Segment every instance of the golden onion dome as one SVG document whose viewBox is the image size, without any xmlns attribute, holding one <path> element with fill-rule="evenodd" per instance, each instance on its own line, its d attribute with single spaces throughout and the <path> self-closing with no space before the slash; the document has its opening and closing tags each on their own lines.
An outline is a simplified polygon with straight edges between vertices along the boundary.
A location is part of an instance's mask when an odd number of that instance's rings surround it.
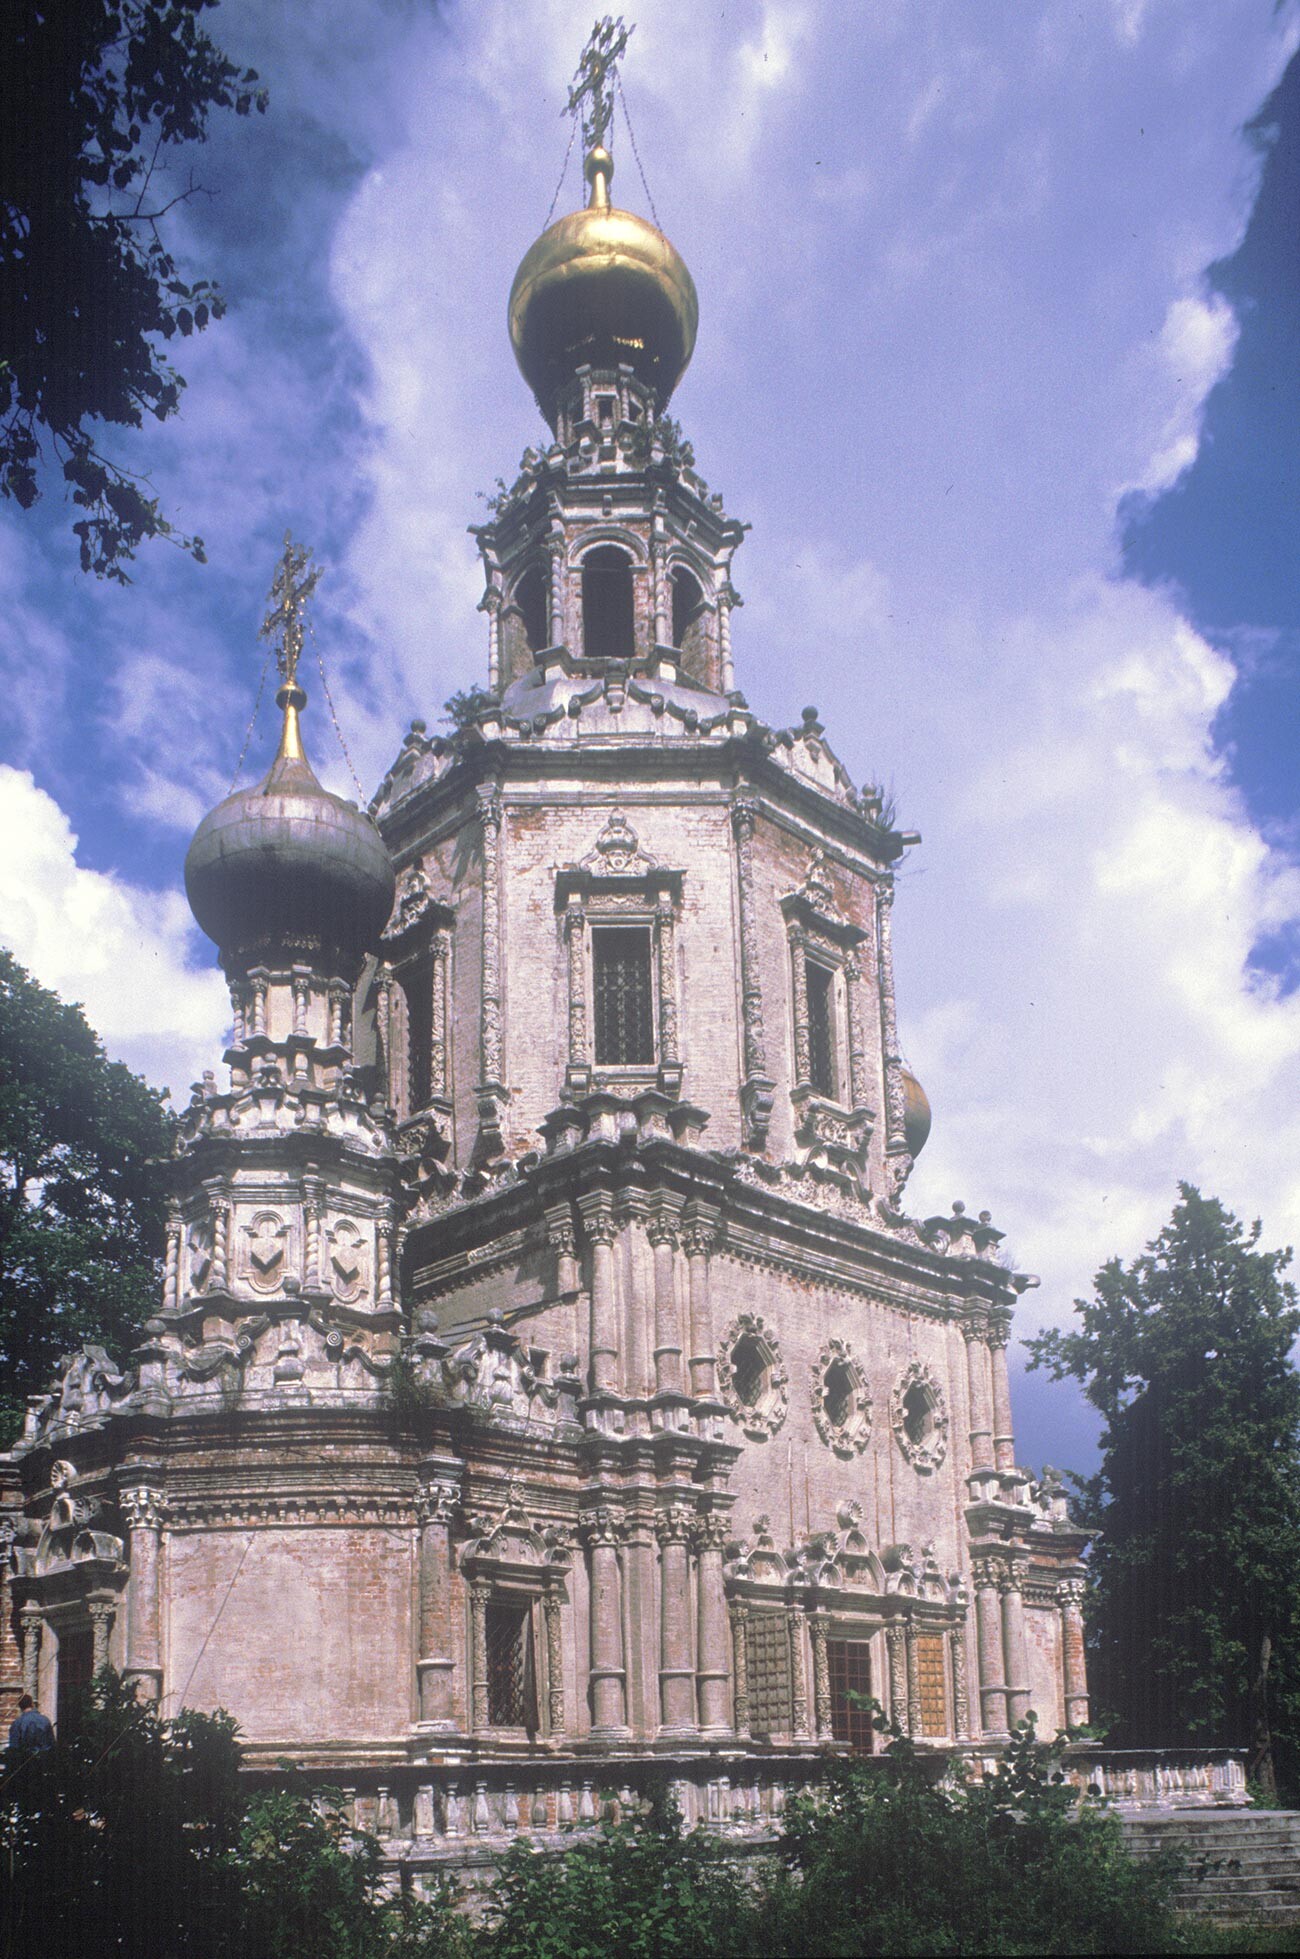
<svg viewBox="0 0 1300 1959">
<path fill-rule="evenodd" d="M 609 204 L 609 185 L 614 165 L 608 150 L 598 145 L 586 157 L 585 174 L 592 189 L 588 206 L 557 221 L 536 240 L 519 264 L 509 298 L 509 331 L 517 362 L 550 426 L 555 427 L 558 395 L 580 366 L 613 367 L 626 363 L 654 392 L 661 413 L 691 359 L 698 325 L 698 300 L 690 272 L 671 242 L 650 221 Z"/>
<path fill-rule="evenodd" d="M 909 1154 L 913 1157 L 918 1156 L 928 1139 L 932 1123 L 932 1113 L 928 1098 L 919 1081 L 908 1069 L 901 1071 L 904 1094 L 904 1133 Z"/>
</svg>

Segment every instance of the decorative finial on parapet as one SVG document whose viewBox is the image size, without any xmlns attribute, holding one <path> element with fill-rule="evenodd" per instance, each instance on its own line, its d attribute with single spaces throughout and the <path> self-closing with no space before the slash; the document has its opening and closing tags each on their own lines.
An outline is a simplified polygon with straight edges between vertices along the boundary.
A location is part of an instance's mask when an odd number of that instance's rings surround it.
<svg viewBox="0 0 1300 1959">
<path fill-rule="evenodd" d="M 283 552 L 268 596 L 270 603 L 258 635 L 273 646 L 281 685 L 275 698 L 285 717 L 278 759 L 304 759 L 297 717 L 307 698 L 296 677 L 303 644 L 305 607 L 321 576 L 308 548 L 294 543 L 290 532 L 286 531 Z"/>
</svg>

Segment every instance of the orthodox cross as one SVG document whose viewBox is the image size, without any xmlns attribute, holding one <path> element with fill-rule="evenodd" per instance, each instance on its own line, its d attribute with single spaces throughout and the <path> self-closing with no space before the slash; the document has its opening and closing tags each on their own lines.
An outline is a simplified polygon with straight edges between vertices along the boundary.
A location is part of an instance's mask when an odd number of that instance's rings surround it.
<svg viewBox="0 0 1300 1959">
<path fill-rule="evenodd" d="M 303 644 L 303 616 L 306 603 L 314 591 L 321 574 L 320 569 L 312 563 L 309 548 L 294 544 L 290 533 L 286 530 L 283 553 L 269 595 L 270 607 L 260 629 L 260 637 L 274 644 L 278 673 L 283 684 L 296 685 L 297 667 Z"/>
<path fill-rule="evenodd" d="M 606 17 L 596 22 L 582 54 L 571 87 L 565 114 L 581 114 L 585 149 L 604 146 L 613 113 L 613 92 L 617 77 L 617 64 L 625 53 L 632 29 L 625 26 L 621 17 Z M 590 99 L 589 112 L 583 105 Z"/>
</svg>

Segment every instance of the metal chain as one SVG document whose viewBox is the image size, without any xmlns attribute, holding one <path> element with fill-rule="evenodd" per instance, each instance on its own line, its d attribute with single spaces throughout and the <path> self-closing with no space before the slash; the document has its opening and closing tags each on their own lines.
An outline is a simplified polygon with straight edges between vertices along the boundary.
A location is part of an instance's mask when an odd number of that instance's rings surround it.
<svg viewBox="0 0 1300 1959">
<path fill-rule="evenodd" d="M 312 622 L 308 615 L 307 623 L 325 698 L 339 745 L 357 791 L 359 804 L 364 808 L 365 798 L 363 789 L 354 767 L 338 718 Z"/>
<path fill-rule="evenodd" d="M 243 743 L 227 793 L 228 796 L 233 793 L 243 767 L 259 712 L 273 650 L 269 644 L 265 650 L 254 704 Z"/>
<path fill-rule="evenodd" d="M 621 77 L 615 69 L 615 83 L 622 108 L 634 157 L 656 229 L 662 229 L 638 150 Z"/>
<path fill-rule="evenodd" d="M 577 128 L 577 118 L 573 115 L 570 120 L 570 134 L 563 165 L 545 222 L 543 229 L 549 228 L 566 177 Z"/>
</svg>

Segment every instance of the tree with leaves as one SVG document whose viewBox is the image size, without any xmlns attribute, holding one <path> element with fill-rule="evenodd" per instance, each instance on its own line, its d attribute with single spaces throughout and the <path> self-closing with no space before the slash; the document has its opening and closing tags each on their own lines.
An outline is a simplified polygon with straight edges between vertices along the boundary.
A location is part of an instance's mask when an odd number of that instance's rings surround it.
<svg viewBox="0 0 1300 1959">
<path fill-rule="evenodd" d="M 176 533 L 144 480 L 100 452 L 97 424 L 139 428 L 148 415 L 162 422 L 177 411 L 185 381 L 162 355 L 165 343 L 201 330 L 224 309 L 212 283 L 183 279 L 164 239 L 164 220 L 199 187 L 167 179 L 169 151 L 204 138 L 212 110 L 263 111 L 267 99 L 254 70 L 239 70 L 201 29 L 200 18 L 217 0 L 8 0 L 0 13 L 0 75 L 4 76 L 5 108 L 0 118 L 0 491 L 28 509 L 41 495 L 43 465 L 58 465 L 82 514 L 74 524 L 83 569 L 126 582 L 126 566 L 146 538 L 168 537 L 202 559 L 202 540 Z"/>
<path fill-rule="evenodd" d="M 1248 1231 L 1219 1203 L 1184 1183 L 1170 1222 L 1131 1266 L 1113 1258 L 1096 1276 L 1094 1298 L 1077 1302 L 1078 1326 L 1040 1334 L 1030 1341 L 1031 1365 L 1077 1380 L 1104 1420 L 1101 1469 L 1083 1485 L 1083 1522 L 1098 1534 L 1090 1557 L 1092 1696 L 1116 1743 L 1128 1746 L 1223 1745 L 1247 1750 L 1249 1774 L 1266 1790 L 1296 1777 L 1300 1710 L 1300 1379 L 1290 1357 L 1300 1324 L 1295 1288 L 1282 1277 L 1291 1253 L 1262 1250 L 1258 1222 Z"/>
<path fill-rule="evenodd" d="M 135 1342 L 137 1330 L 155 1308 L 164 1235 L 165 1199 L 155 1160 L 170 1155 L 175 1125 L 162 1096 L 120 1063 L 110 1062 L 79 1006 L 66 1004 L 31 978 L 9 952 L 0 951 L 0 1437 L 20 1419 L 26 1396 L 46 1388 L 58 1358 L 90 1341 L 121 1350 Z"/>
</svg>

